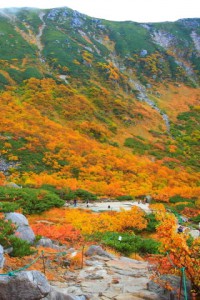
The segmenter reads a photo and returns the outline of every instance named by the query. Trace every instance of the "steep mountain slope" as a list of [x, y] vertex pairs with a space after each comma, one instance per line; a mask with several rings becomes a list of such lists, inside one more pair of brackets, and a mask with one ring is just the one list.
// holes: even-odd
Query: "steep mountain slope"
[[1, 151], [0, 170], [9, 178], [20, 183], [38, 185], [47, 183], [59, 186], [80, 187], [102, 194], [114, 195], [127, 193], [137, 195], [146, 193], [165, 194], [187, 193], [191, 196], [198, 195], [199, 146], [199, 105], [200, 19], [186, 19], [175, 22], [143, 24], [132, 22], [113, 22], [91, 18], [67, 8], [44, 10], [24, 8], [0, 10], [0, 69], [1, 107], [2, 113], [0, 129], [0, 147]]

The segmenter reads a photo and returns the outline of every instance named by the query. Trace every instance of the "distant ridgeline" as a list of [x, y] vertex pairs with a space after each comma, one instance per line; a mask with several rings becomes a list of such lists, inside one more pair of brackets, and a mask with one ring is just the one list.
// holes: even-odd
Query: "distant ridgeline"
[[59, 188], [83, 189], [99, 195], [117, 196], [124, 195], [135, 196], [149, 194], [164, 201], [175, 194], [190, 198], [199, 195], [199, 160], [200, 94], [199, 90], [200, 68], [200, 19], [185, 19], [174, 22], [154, 23], [114, 22], [92, 18], [67, 8], [43, 9], [20, 8], [16, 9], [0, 9], [0, 98], [1, 112], [0, 135], [0, 183], [4, 184], [5, 180], [15, 182], [23, 186], [39, 187], [46, 184]]

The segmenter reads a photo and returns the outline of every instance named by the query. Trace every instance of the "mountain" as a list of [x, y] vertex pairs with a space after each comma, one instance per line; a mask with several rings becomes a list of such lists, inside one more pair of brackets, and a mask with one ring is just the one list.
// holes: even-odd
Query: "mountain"
[[164, 199], [177, 194], [189, 197], [196, 197], [199, 192], [199, 126], [200, 42], [200, 19], [185, 19], [174, 22], [156, 23], [114, 22], [92, 18], [67, 8], [44, 9], [18, 8], [0, 9], [0, 87], [1, 91], [0, 160], [0, 170], [2, 174], [2, 183], [5, 179], [24, 185], [40, 186], [46, 184], [73, 189], [82, 188], [100, 195], [112, 196], [130, 194], [134, 196], [146, 194], [153, 194], [155, 198]]

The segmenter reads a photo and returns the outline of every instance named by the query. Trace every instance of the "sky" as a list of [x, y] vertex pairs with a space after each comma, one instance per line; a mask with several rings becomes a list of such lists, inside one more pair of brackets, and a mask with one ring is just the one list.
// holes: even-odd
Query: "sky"
[[0, 8], [11, 7], [29, 7], [48, 8], [61, 7], [65, 6], [71, 8], [87, 15], [93, 17], [115, 21], [125, 21], [148, 22], [152, 22], [175, 21], [182, 18], [200, 18], [200, 0], [0, 0]]

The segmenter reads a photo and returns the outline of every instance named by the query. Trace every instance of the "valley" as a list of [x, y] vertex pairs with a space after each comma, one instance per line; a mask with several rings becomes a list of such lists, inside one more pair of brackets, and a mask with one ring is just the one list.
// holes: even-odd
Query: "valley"
[[[73, 300], [120, 299], [167, 299], [175, 297], [186, 300], [186, 288], [189, 298], [193, 291], [200, 293], [200, 240], [198, 234], [200, 218], [200, 75], [200, 19], [182, 19], [175, 22], [152, 23], [118, 22], [92, 18], [66, 7], [50, 9], [18, 8], [0, 9], [0, 103], [1, 107], [0, 126], [0, 269], [0, 284], [7, 280], [19, 287], [15, 280], [21, 277], [45, 280], [37, 285], [45, 287], [38, 299], [68, 299]], [[179, 298], [180, 281], [187, 279], [187, 286]], [[94, 252], [88, 259], [87, 252], [92, 248]], [[184, 232], [177, 232], [178, 226], [183, 226]], [[19, 295], [14, 295], [14, 300], [22, 300]], [[31, 234], [24, 238], [24, 230]], [[26, 299], [32, 299], [29, 294]]]

